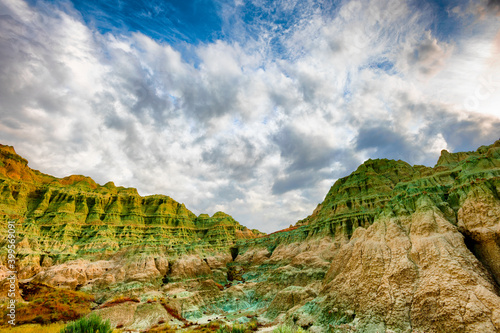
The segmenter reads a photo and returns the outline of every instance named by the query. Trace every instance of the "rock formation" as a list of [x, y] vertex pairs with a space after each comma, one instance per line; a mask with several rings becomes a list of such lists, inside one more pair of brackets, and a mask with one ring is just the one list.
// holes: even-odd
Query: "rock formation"
[[[88, 177], [75, 175], [59, 179], [28, 168], [27, 161], [15, 153], [13, 147], [1, 145], [0, 150], [0, 220], [4, 225], [9, 220], [16, 220], [17, 251], [21, 258], [19, 279], [29, 278], [46, 268], [75, 259], [110, 259], [114, 253], [121, 258], [125, 256], [153, 254], [153, 258], [146, 260], [142, 258], [132, 266], [124, 264], [122, 258], [111, 265], [120, 265], [126, 272], [127, 279], [133, 276], [143, 280], [165, 274], [165, 268], [156, 268], [167, 257], [191, 252], [200, 253], [211, 252], [216, 253], [229, 247], [238, 239], [257, 237], [260, 233], [242, 226], [226, 213], [219, 212], [210, 217], [206, 214], [196, 215], [170, 197], [162, 195], [140, 196], [134, 188], [117, 187], [111, 182], [101, 186]], [[77, 279], [71, 273], [67, 281], [72, 287], [82, 285], [87, 279], [81, 277]], [[93, 262], [87, 270], [95, 271], [109, 264], [97, 268]], [[0, 233], [2, 238], [6, 235], [5, 227]], [[82, 263], [71, 263], [81, 268]], [[75, 271], [68, 268], [62, 271]]]
[[[269, 258], [261, 260], [261, 265], [282, 262], [281, 267], [274, 270], [267, 283], [281, 274], [280, 284], [307, 287], [317, 281], [321, 283], [316, 289], [318, 295], [299, 306], [292, 302], [290, 309], [281, 312], [287, 320], [302, 322], [304, 326], [320, 323], [324, 326], [352, 325], [363, 332], [391, 331], [400, 332], [422, 331], [429, 332], [500, 332], [499, 262], [500, 248], [500, 140], [490, 146], [484, 146], [473, 152], [452, 154], [444, 151], [435, 167], [412, 166], [402, 161], [380, 160], [368, 160], [349, 176], [338, 180], [311, 216], [298, 222], [295, 228], [257, 239], [241, 242], [239, 252], [250, 262], [260, 248], [267, 249]], [[308, 278], [299, 278], [307, 270], [312, 271]], [[274, 313], [274, 301], [269, 306], [268, 313]], [[324, 246], [318, 245], [318, 239], [323, 239]], [[294, 275], [293, 268], [301, 268]], [[325, 260], [329, 268], [324, 270]]]
[[[332, 331], [385, 332], [500, 332], [500, 140], [473, 152], [450, 153], [444, 150], [435, 167], [412, 166], [405, 162], [383, 159], [366, 161], [352, 174], [336, 181], [323, 201], [310, 216], [287, 229], [263, 237], [243, 227], [224, 213], [195, 216], [182, 205], [165, 196], [140, 197], [135, 190], [116, 187], [109, 183], [102, 187], [83, 175], [58, 179], [28, 168], [27, 163], [9, 147], [2, 146], [0, 211], [4, 220], [16, 218], [20, 221], [20, 276], [22, 284], [42, 284], [87, 292], [95, 296], [98, 305], [120, 296], [141, 298], [136, 302], [121, 302], [113, 312], [106, 307], [93, 310], [129, 329], [147, 329], [159, 318], [196, 320], [210, 315], [242, 322], [255, 315], [261, 322], [294, 324], [314, 332]], [[1, 233], [1, 242], [5, 242], [5, 233]], [[124, 313], [123, 318], [118, 318], [116, 313]], [[141, 315], [151, 319], [140, 321]]]

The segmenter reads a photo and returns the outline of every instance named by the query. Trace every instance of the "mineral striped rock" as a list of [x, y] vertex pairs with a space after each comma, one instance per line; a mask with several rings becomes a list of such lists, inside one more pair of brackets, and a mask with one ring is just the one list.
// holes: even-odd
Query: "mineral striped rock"
[[[309, 217], [298, 222], [295, 227], [260, 238], [239, 243], [239, 261], [248, 263], [248, 271], [259, 277], [261, 284], [276, 284], [275, 291], [287, 286], [313, 286], [319, 297], [312, 297], [300, 306], [294, 303], [287, 306], [280, 304], [282, 319], [299, 323], [306, 327], [320, 323], [321, 327], [354, 327], [364, 332], [500, 332], [500, 327], [500, 247], [500, 140], [489, 146], [484, 146], [473, 152], [450, 153], [444, 150], [435, 167], [412, 166], [403, 161], [381, 160], [368, 160], [349, 176], [339, 179], [332, 187], [324, 200]], [[267, 313], [277, 317], [274, 300], [269, 306]], [[298, 290], [295, 299], [301, 295]]]
[[[468, 332], [500, 332], [500, 140], [489, 146], [482, 146], [475, 151], [452, 153], [443, 151], [435, 167], [413, 166], [405, 162], [384, 159], [368, 160], [349, 176], [337, 180], [312, 214], [289, 228], [265, 236], [243, 227], [224, 213], [195, 216], [182, 205], [165, 196], [140, 197], [135, 190], [117, 187], [110, 183], [100, 186], [87, 177], [75, 176], [58, 179], [28, 168], [26, 161], [17, 155], [11, 147], [2, 146], [0, 150], [0, 211], [2, 220], [18, 219], [21, 238], [18, 244], [22, 283], [44, 284], [89, 292], [101, 303], [120, 295], [131, 297], [167, 297], [170, 306], [184, 318], [195, 319], [210, 314], [242, 319], [255, 314], [261, 321], [294, 324], [314, 332]], [[126, 318], [120, 319], [112, 308], [95, 310], [131, 330], [140, 326], [131, 318], [163, 316], [165, 311], [155, 302], [129, 303], [118, 305]], [[5, 264], [6, 252], [0, 248], [0, 263]], [[2, 230], [0, 244], [5, 244], [6, 234]]]
[[[90, 279], [74, 276], [73, 270], [93, 277], [96, 269], [90, 261], [109, 260], [114, 256], [113, 262], [104, 265], [121, 265], [128, 279], [135, 275], [139, 280], [165, 275], [168, 264], [166, 257], [173, 257], [187, 253], [209, 254], [225, 251], [238, 239], [253, 238], [262, 233], [242, 226], [230, 216], [222, 212], [217, 212], [211, 217], [206, 214], [196, 216], [182, 204], [167, 196], [161, 195], [140, 196], [135, 188], [116, 187], [111, 181], [101, 186], [88, 177], [75, 175], [59, 179], [29, 168], [25, 159], [17, 155], [13, 147], [0, 145], [0, 222], [5, 225], [8, 220], [16, 220], [17, 252], [21, 258], [19, 279], [30, 278], [45, 269], [75, 259], [87, 260], [88, 265], [81, 263], [69, 263], [74, 269], [69, 267], [58, 274], [45, 272], [45, 278], [36, 277], [48, 283], [47, 273], [53, 277], [52, 284], [76, 287], [85, 283]], [[133, 257], [136, 253], [138, 260], [134, 265], [121, 257]], [[1, 249], [1, 264], [5, 264], [6, 246]], [[5, 242], [6, 228], [0, 230], [0, 242]], [[152, 254], [151, 260], [142, 258], [145, 254]]]

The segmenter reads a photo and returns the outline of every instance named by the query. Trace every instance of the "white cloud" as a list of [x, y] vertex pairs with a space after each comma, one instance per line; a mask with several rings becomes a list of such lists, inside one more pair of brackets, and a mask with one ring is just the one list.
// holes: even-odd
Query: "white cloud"
[[[198, 62], [188, 62], [180, 51], [165, 43], [156, 41], [140, 33], [124, 34], [103, 34], [86, 26], [74, 9], [40, 1], [31, 7], [21, 0], [0, 0], [0, 140], [15, 147], [37, 169], [59, 176], [77, 173], [93, 176], [100, 184], [112, 180], [119, 185], [137, 187], [141, 194], [164, 193], [185, 204], [196, 213], [224, 210], [246, 225], [270, 232], [287, 226], [311, 213], [336, 178], [347, 175], [368, 157], [402, 158], [412, 163], [434, 164], [441, 149], [470, 149], [497, 139], [499, 94], [495, 79], [500, 73], [498, 60], [500, 24], [497, 19], [474, 6], [449, 10], [468, 23], [444, 41], [435, 34], [431, 8], [414, 8], [404, 2], [394, 6], [392, 1], [343, 1], [340, 8], [323, 7], [322, 12], [309, 1], [276, 1], [270, 9], [265, 2], [255, 1], [272, 19], [255, 18], [251, 27], [242, 20], [243, 2], [236, 6], [223, 5], [221, 15], [230, 38], [190, 47]], [[272, 15], [292, 15], [286, 28], [273, 22]], [[476, 109], [467, 111], [467, 99], [477, 98]]]

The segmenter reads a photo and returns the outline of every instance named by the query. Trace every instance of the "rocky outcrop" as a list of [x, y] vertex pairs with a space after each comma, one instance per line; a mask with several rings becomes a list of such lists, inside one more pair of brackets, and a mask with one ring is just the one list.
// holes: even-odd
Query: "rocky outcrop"
[[[349, 176], [338, 180], [332, 187], [324, 200], [309, 217], [297, 223], [295, 227], [260, 238], [239, 243], [237, 260], [258, 263], [246, 268], [247, 276], [265, 276], [262, 271], [268, 270], [266, 282], [268, 287], [277, 280], [284, 286], [304, 286], [305, 279], [319, 296], [287, 310], [284, 320], [304, 323], [304, 328], [314, 324], [313, 330], [328, 327], [340, 329], [355, 328], [363, 332], [495, 332], [500, 331], [499, 261], [500, 257], [500, 140], [492, 145], [480, 147], [476, 152], [449, 153], [445, 150], [435, 167], [411, 166], [403, 161], [379, 160], [368, 160]], [[317, 246], [317, 239], [324, 239], [323, 251]], [[282, 292], [275, 288], [274, 299]], [[302, 278], [308, 270], [315, 273]], [[293, 268], [301, 268], [293, 274]]]
[[315, 291], [307, 287], [290, 286], [278, 292], [270, 304], [266, 313], [267, 317], [273, 318], [277, 317], [280, 313], [284, 313], [298, 305], [303, 305], [306, 301], [314, 299], [318, 295]]
[[[59, 179], [29, 168], [26, 160], [16, 154], [12, 147], [1, 145], [0, 150], [0, 222], [4, 223], [8, 220], [16, 220], [17, 252], [20, 256], [20, 279], [29, 278], [48, 267], [75, 259], [106, 260], [112, 255], [124, 250], [130, 253], [153, 254], [153, 257], [170, 257], [187, 253], [216, 253], [227, 250], [236, 240], [256, 237], [259, 233], [242, 226], [230, 216], [221, 212], [216, 213], [211, 217], [206, 214], [196, 215], [170, 197], [162, 195], [140, 196], [136, 189], [119, 187], [110, 182], [102, 186], [97, 184], [90, 178], [82, 176], [71, 176]], [[0, 251], [0, 265], [6, 261], [5, 245]], [[0, 244], [6, 241], [6, 228], [0, 231]], [[162, 263], [147, 262], [153, 268]], [[168, 267], [163, 267], [158, 274], [165, 274]], [[142, 279], [154, 277], [156, 273], [152, 276], [136, 277]], [[126, 266], [125, 269], [134, 271], [133, 267]], [[146, 265], [146, 271], [151, 271]]]
[[34, 283], [41, 283], [52, 286], [66, 288], [75, 290], [83, 288], [87, 290], [93, 287], [98, 288], [107, 287], [118, 283], [137, 282], [146, 282], [161, 279], [162, 275], [155, 263], [155, 258], [142, 256], [131, 258], [125, 258], [106, 260], [91, 261], [81, 259], [51, 266], [37, 274], [30, 280]]
[[[402, 161], [368, 160], [349, 176], [339, 179], [311, 215], [294, 226], [263, 237], [255, 237], [259, 233], [244, 228], [224, 213], [196, 216], [170, 198], [161, 196], [140, 197], [133, 189], [118, 188], [111, 184], [101, 186], [83, 176], [57, 179], [27, 168], [26, 162], [8, 147], [2, 151], [8, 157], [0, 168], [2, 192], [0, 205], [4, 219], [18, 217], [22, 237], [18, 244], [21, 270], [20, 275], [33, 283], [84, 291], [96, 295], [96, 302], [101, 303], [116, 296], [141, 297], [141, 302], [124, 303], [114, 311], [101, 308], [97, 311], [117, 324], [121, 321], [115, 314], [123, 312], [122, 326], [140, 331], [161, 320], [174, 320], [177, 315], [193, 320], [209, 315], [240, 320], [257, 315], [262, 322], [275, 323], [287, 322], [314, 331], [409, 332], [500, 332], [500, 141], [473, 152], [450, 153], [444, 150], [435, 167], [412, 166]], [[166, 296], [167, 304], [157, 300]]]
[[408, 331], [415, 328], [427, 331], [444, 332], [458, 331], [471, 332], [492, 332], [500, 330], [500, 299], [497, 288], [490, 274], [476, 257], [466, 247], [463, 236], [454, 225], [449, 222], [432, 202], [423, 197], [419, 200], [417, 210], [408, 217], [381, 217], [367, 229], [360, 228], [356, 230], [349, 243], [341, 247], [335, 257], [325, 278], [322, 292], [327, 298], [323, 305], [334, 304], [354, 311], [359, 318], [361, 327], [375, 326], [395, 330]]

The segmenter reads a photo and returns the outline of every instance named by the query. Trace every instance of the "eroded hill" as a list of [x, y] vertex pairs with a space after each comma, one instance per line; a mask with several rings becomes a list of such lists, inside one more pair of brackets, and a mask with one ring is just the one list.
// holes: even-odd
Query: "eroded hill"
[[[208, 318], [241, 323], [255, 316], [260, 323], [290, 323], [311, 331], [408, 332], [500, 332], [500, 141], [472, 152], [449, 153], [444, 150], [435, 167], [412, 166], [402, 161], [368, 160], [350, 175], [335, 182], [324, 200], [310, 216], [288, 229], [262, 237], [257, 232], [248, 230], [223, 213], [195, 216], [182, 205], [165, 196], [140, 197], [134, 190], [118, 188], [111, 184], [99, 186], [88, 178], [80, 176], [58, 179], [27, 168], [25, 160], [16, 155], [12, 148], [3, 147], [1, 208], [4, 219], [19, 218], [21, 238], [19, 256], [21, 288], [28, 290], [37, 284], [75, 289], [94, 295], [96, 300], [93, 310], [123, 328], [140, 331], [165, 321], [180, 326]], [[109, 302], [120, 296], [124, 302]]]

